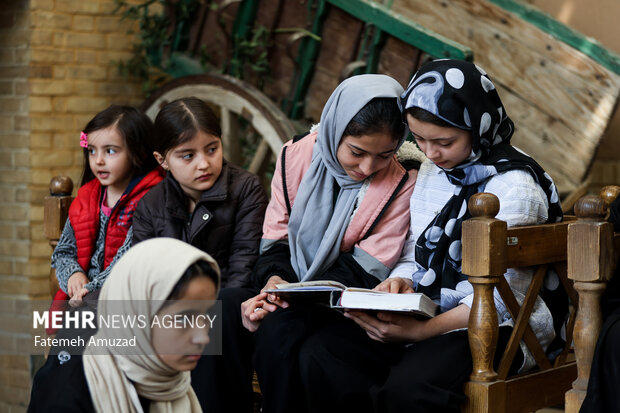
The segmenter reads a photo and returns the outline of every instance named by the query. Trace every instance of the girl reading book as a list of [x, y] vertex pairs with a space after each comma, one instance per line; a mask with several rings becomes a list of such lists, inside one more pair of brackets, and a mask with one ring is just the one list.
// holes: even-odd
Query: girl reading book
[[[408, 205], [415, 180], [416, 171], [408, 172], [396, 159], [395, 154], [405, 138], [405, 126], [402, 122], [397, 100], [403, 88], [393, 79], [383, 75], [360, 75], [347, 79], [336, 88], [324, 107], [319, 125], [308, 134], [286, 143], [278, 158], [264, 224], [261, 253], [253, 272], [254, 289], [224, 291], [222, 295], [228, 294], [236, 296], [224, 300], [224, 314], [227, 314], [227, 302], [236, 304], [238, 326], [229, 318], [224, 327], [222, 363], [213, 372], [218, 388], [213, 390], [210, 402], [216, 404], [212, 411], [252, 411], [252, 363], [258, 375], [263, 397], [263, 412], [285, 412], [300, 411], [304, 403], [297, 360], [298, 350], [306, 335], [323, 319], [338, 318], [353, 324], [336, 311], [315, 306], [308, 307], [291, 305], [271, 294], [258, 292], [282, 283], [315, 280], [335, 280], [352, 287], [373, 288], [386, 278], [397, 260], [405, 240], [409, 221]], [[226, 332], [230, 326], [243, 330]]]

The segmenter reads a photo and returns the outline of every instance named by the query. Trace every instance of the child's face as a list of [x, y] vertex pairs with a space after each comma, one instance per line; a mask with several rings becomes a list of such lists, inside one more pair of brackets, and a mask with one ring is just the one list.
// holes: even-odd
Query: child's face
[[128, 150], [123, 139], [114, 126], [109, 128], [97, 130], [88, 134], [88, 142], [89, 164], [92, 171], [95, 176], [100, 182], [102, 186], [107, 186], [109, 190], [122, 193], [126, 188], [132, 177], [132, 165], [129, 156]]
[[[205, 276], [200, 276], [192, 279], [186, 286], [184, 294], [178, 299], [158, 311], [157, 317], [160, 322], [156, 325], [152, 322], [151, 339], [152, 347], [162, 361], [169, 367], [177, 371], [186, 371], [194, 369], [204, 348], [209, 342], [209, 335], [210, 321], [205, 315], [208, 309], [213, 303], [216, 298], [216, 286], [212, 279]], [[187, 320], [185, 325], [178, 322], [174, 326], [171, 320]]]
[[472, 149], [470, 132], [454, 127], [443, 127], [435, 125], [431, 123], [420, 121], [408, 114], [407, 117], [409, 128], [415, 138], [416, 142], [427, 158], [443, 169], [450, 169], [460, 164], [468, 158], [471, 154]]
[[203, 192], [211, 188], [217, 180], [221, 172], [223, 163], [222, 147], [221, 138], [199, 131], [192, 139], [182, 144], [172, 148], [166, 154], [165, 159], [157, 152], [155, 152], [156, 159], [161, 163], [164, 168], [168, 169], [179, 183], [184, 192], [188, 196], [196, 203]]
[[337, 158], [340, 164], [349, 177], [356, 181], [361, 181], [378, 171], [388, 166], [396, 150], [398, 144], [389, 133], [376, 133], [371, 135], [353, 136], [346, 136], [342, 138], [339, 144], [337, 152]]

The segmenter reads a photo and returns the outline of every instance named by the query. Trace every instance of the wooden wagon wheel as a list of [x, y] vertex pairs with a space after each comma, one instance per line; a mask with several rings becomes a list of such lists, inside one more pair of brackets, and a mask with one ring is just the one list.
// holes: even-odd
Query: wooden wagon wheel
[[296, 133], [295, 127], [282, 111], [264, 94], [248, 83], [226, 75], [202, 74], [178, 78], [164, 85], [152, 94], [140, 107], [153, 120], [163, 105], [178, 98], [191, 96], [195, 96], [219, 108], [221, 121], [224, 155], [227, 160], [236, 164], [242, 164], [239, 123], [239, 117], [247, 121], [260, 136], [260, 142], [249, 165], [248, 170], [259, 175], [265, 183], [264, 174], [273, 153], [277, 154], [285, 142], [293, 137]]

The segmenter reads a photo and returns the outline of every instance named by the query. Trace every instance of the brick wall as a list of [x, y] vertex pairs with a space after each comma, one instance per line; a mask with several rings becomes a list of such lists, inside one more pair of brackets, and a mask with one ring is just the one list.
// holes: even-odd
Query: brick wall
[[[29, 166], [28, 101], [27, 72], [29, 53], [29, 13], [27, 0], [11, 0], [4, 2], [0, 16], [0, 300], [8, 295], [27, 297], [29, 288], [28, 279], [25, 275], [25, 270], [28, 265], [30, 246], [29, 219], [29, 189], [30, 173]], [[0, 357], [0, 412], [9, 411], [19, 411], [10, 406], [23, 406], [28, 397], [30, 384], [29, 357], [25, 356], [6, 355]], [[16, 347], [19, 337], [20, 325], [12, 315], [3, 305], [0, 322], [4, 331], [0, 332], [0, 348], [10, 351]]]
[[140, 85], [129, 83], [119, 75], [113, 61], [125, 59], [129, 56], [130, 43], [127, 33], [130, 28], [129, 22], [121, 22], [118, 15], [112, 15], [115, 6], [113, 0], [31, 0], [31, 53], [29, 82], [30, 126], [30, 239], [30, 294], [36, 298], [50, 293], [47, 282], [50, 248], [43, 236], [42, 225], [43, 213], [42, 200], [47, 193], [50, 180], [55, 175], [69, 175], [74, 181], [76, 188], [82, 169], [82, 153], [79, 144], [79, 132], [95, 114], [113, 103], [136, 104], [141, 103]]
[[[4, 0], [0, 14], [0, 298], [49, 298], [48, 278], [51, 248], [43, 235], [43, 199], [47, 195], [50, 179], [57, 175], [69, 175], [77, 185], [82, 169], [82, 154], [79, 145], [79, 132], [96, 113], [113, 103], [138, 105], [143, 99], [139, 84], [128, 82], [119, 75], [112, 61], [128, 58], [130, 45], [130, 22], [121, 22], [119, 16], [111, 14], [115, 7], [114, 0]], [[34, 358], [28, 356], [0, 355], [0, 412], [25, 412], [29, 397]], [[0, 349], [9, 351], [30, 341], [23, 334], [28, 314], [15, 313], [8, 318], [0, 312]]]

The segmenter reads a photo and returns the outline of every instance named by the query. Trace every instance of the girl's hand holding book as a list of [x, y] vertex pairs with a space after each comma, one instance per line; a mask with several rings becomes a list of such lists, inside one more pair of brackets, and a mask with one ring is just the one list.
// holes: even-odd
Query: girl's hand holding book
[[245, 301], [241, 305], [241, 309], [242, 323], [245, 328], [251, 332], [255, 332], [259, 327], [262, 320], [265, 316], [279, 308], [278, 306], [267, 301], [267, 295], [269, 294], [263, 292]]
[[[270, 277], [268, 281], [263, 290], [276, 289], [278, 284], [288, 284], [288, 282], [283, 280], [279, 275], [275, 275]], [[283, 308], [287, 308], [289, 305], [289, 303], [276, 294], [270, 293], [267, 297], [267, 301], [274, 304], [279, 307]]]
[[345, 312], [345, 316], [353, 320], [361, 327], [365, 330], [370, 338], [378, 341], [387, 342], [415, 342], [424, 340], [451, 331], [467, 327], [470, 312], [470, 308], [466, 304], [461, 304], [453, 308], [432, 318], [426, 319], [420, 319], [405, 313], [400, 313], [384, 311], [379, 311], [376, 316], [371, 315], [363, 311], [349, 311]]
[[364, 329], [369, 337], [374, 340], [382, 342], [411, 342], [418, 341], [416, 331], [421, 329], [428, 320], [420, 320], [409, 315], [390, 312], [380, 311], [374, 316], [363, 311], [346, 311], [345, 316], [351, 319]]
[[[261, 293], [247, 300], [241, 304], [242, 325], [251, 332], [253, 332], [257, 330], [263, 318], [268, 314], [280, 308], [285, 308], [289, 306], [288, 302], [283, 300], [274, 294], [269, 294], [265, 292], [261, 292]], [[282, 284], [287, 282], [277, 275], [269, 278], [269, 279], [263, 290], [276, 288], [276, 284]]]
[[409, 279], [402, 278], [398, 277], [388, 278], [375, 287], [374, 290], [392, 293], [411, 293], [415, 292], [413, 288], [413, 282]]

